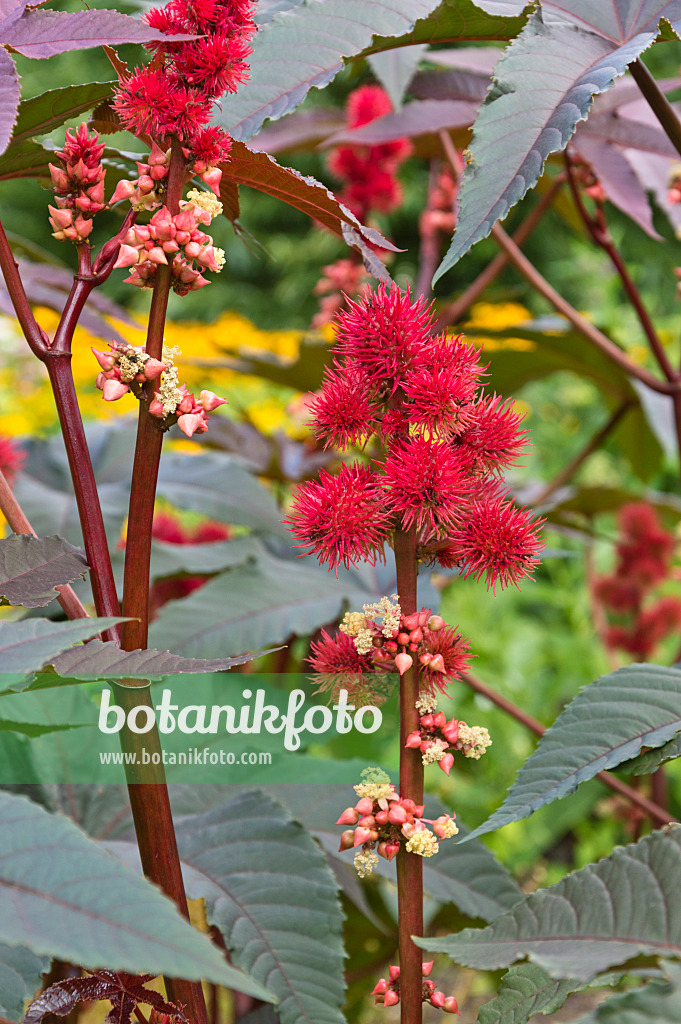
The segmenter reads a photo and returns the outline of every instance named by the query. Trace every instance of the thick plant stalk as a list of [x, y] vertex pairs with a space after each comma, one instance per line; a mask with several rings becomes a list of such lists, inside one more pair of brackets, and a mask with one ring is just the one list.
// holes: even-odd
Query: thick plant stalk
[[[126, 550], [123, 604], [126, 616], [133, 617], [122, 632], [122, 645], [125, 650], [146, 648], [148, 639], [150, 559], [154, 505], [163, 434], [159, 420], [148, 414], [148, 402], [141, 401], [140, 405], [129, 510]], [[145, 765], [141, 772], [138, 765], [125, 766], [133, 818], [144, 874], [173, 899], [181, 913], [188, 917], [188, 909], [163, 763]], [[156, 275], [148, 326], [146, 351], [160, 361], [171, 278], [170, 266], [159, 266]], [[165, 982], [169, 999], [183, 1008], [191, 1024], [208, 1024], [208, 1014], [201, 983], [167, 978]], [[168, 181], [166, 204], [172, 214], [178, 213], [185, 175], [185, 163], [179, 142], [174, 139]], [[142, 747], [149, 753], [162, 753], [158, 729], [154, 729], [143, 736], [122, 729], [121, 742], [124, 751], [139, 755]], [[132, 685], [115, 687], [118, 702], [126, 711], [139, 704], [153, 705], [148, 688]], [[147, 400], [153, 397], [154, 383], [149, 381], [145, 387]]]
[[[401, 1018], [402, 1024], [420, 1024], [422, 1017], [422, 951], [412, 942], [411, 936], [423, 936], [423, 862], [420, 856], [407, 852], [402, 845], [397, 858], [398, 911]], [[419, 728], [419, 719], [416, 703], [418, 696], [418, 666], [414, 665], [400, 679], [400, 770], [399, 789], [400, 795], [411, 799], [417, 804], [423, 804], [424, 773], [420, 749], [414, 750], [404, 747], [410, 733]], [[394, 548], [396, 564], [398, 594], [402, 613], [409, 615], [417, 610], [417, 589], [416, 532], [413, 528], [408, 531], [396, 530], [394, 534]]]

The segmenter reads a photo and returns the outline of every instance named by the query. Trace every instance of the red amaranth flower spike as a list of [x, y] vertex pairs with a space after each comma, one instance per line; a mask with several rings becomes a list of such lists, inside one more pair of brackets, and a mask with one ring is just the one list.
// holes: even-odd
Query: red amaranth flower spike
[[295, 494], [293, 506], [285, 522], [300, 542], [300, 547], [310, 547], [321, 563], [336, 571], [340, 565], [348, 566], [363, 559], [373, 564], [377, 558], [383, 558], [383, 547], [389, 536], [391, 526], [390, 517], [386, 510], [380, 480], [372, 470], [366, 467], [342, 465], [336, 477], [321, 469], [319, 482], [311, 481], [300, 486]]

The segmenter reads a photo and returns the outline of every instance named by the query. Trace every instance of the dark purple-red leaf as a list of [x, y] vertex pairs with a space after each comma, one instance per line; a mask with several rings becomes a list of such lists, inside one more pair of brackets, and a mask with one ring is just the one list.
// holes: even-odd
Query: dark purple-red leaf
[[89, 567], [82, 552], [67, 541], [57, 536], [42, 538], [29, 535], [11, 536], [0, 540], [0, 596], [13, 605], [21, 605], [28, 608], [44, 607], [57, 597], [55, 587], [71, 583], [84, 576]]
[[154, 978], [151, 974], [138, 975], [101, 970], [83, 977], [71, 978], [55, 983], [43, 992], [29, 1007], [21, 1024], [38, 1024], [47, 1013], [65, 1017], [80, 1001], [91, 1002], [105, 1000], [111, 1001], [112, 1007], [106, 1018], [109, 1024], [131, 1024], [131, 1015], [139, 1003], [150, 1005], [160, 1012], [169, 1015], [179, 1021], [186, 1020], [175, 1005], [164, 1000], [160, 993], [146, 988], [145, 984]]
[[20, 96], [20, 86], [19, 79], [14, 62], [11, 57], [4, 49], [0, 48], [0, 153], [4, 152], [9, 143], [16, 119]]
[[641, 184], [625, 154], [618, 146], [588, 135], [576, 133], [572, 143], [579, 153], [588, 164], [599, 181], [609, 201], [634, 221], [651, 237], [660, 241], [661, 237], [654, 228], [652, 214], [646, 190]]
[[[10, 47], [27, 57], [36, 58], [47, 58], [63, 52], [108, 44], [141, 43], [156, 41], [167, 37], [153, 29], [140, 19], [111, 10], [90, 10], [75, 12], [33, 11], [24, 12], [20, 19], [12, 23], [2, 34], [2, 44]], [[193, 38], [189, 36], [176, 35], [173, 40]]]
[[246, 663], [280, 648], [276, 648], [227, 658], [210, 659], [186, 658], [168, 651], [146, 650], [122, 651], [115, 643], [94, 640], [87, 644], [65, 652], [50, 662], [60, 676], [92, 680], [101, 679], [135, 677], [146, 678], [181, 672], [194, 673], [226, 670], [232, 667]]
[[456, 100], [429, 100], [414, 100], [406, 105], [398, 112], [388, 114], [356, 129], [344, 129], [328, 137], [323, 144], [325, 148], [340, 144], [374, 146], [405, 137], [415, 137], [440, 131], [466, 128], [470, 126], [474, 120], [478, 104], [470, 101]]

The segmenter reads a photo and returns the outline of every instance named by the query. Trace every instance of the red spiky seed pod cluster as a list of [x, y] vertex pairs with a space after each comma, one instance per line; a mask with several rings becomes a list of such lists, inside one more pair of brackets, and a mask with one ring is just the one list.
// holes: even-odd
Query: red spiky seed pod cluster
[[[310, 662], [320, 691], [329, 691], [334, 697], [344, 688], [355, 700], [362, 692], [364, 677], [397, 671], [401, 677], [415, 663], [418, 667], [420, 689], [425, 692], [446, 691], [448, 684], [458, 678], [468, 667], [469, 643], [461, 634], [447, 625], [442, 617], [425, 608], [410, 615], [403, 615], [394, 595], [393, 599], [383, 598], [375, 605], [365, 605], [363, 612], [347, 612], [335, 638], [323, 631], [321, 640], [313, 642]], [[380, 699], [380, 695], [374, 691], [372, 700]]]
[[102, 160], [105, 144], [99, 142], [98, 132], [89, 133], [86, 124], [82, 123], [75, 134], [67, 130], [63, 150], [55, 153], [61, 166], [50, 163], [49, 166], [56, 206], [49, 206], [50, 215], [49, 219], [55, 238], [79, 244], [85, 242], [91, 233], [93, 225], [91, 218], [105, 208], [104, 185], [106, 171], [102, 165]]
[[369, 466], [343, 466], [338, 476], [327, 475], [298, 487], [287, 523], [303, 548], [309, 548], [331, 569], [379, 557], [395, 529], [417, 528], [418, 558], [449, 568], [459, 566], [464, 575], [485, 576], [488, 586], [516, 584], [538, 565], [540, 523], [508, 499], [503, 473], [517, 461], [527, 443], [512, 401], [481, 393], [480, 353], [461, 338], [434, 337], [432, 308], [393, 285], [382, 285], [336, 317], [336, 358], [311, 406], [317, 439], [340, 449], [371, 444], [384, 448], [386, 456]]
[[[461, 1014], [454, 996], [446, 997], [444, 992], [437, 990], [433, 981], [429, 978], [433, 965], [433, 961], [422, 963], [422, 974], [423, 979], [422, 995], [423, 1001], [428, 1003], [448, 1013]], [[400, 967], [392, 964], [389, 968], [388, 979], [380, 978], [371, 994], [375, 996], [375, 1003], [387, 1007], [396, 1005], [400, 1003]]]
[[605, 636], [608, 648], [625, 650], [637, 660], [649, 659], [667, 636], [681, 627], [681, 601], [673, 595], [664, 595], [654, 600], [655, 589], [673, 576], [673, 562], [676, 543], [673, 535], [664, 530], [654, 509], [645, 502], [623, 505], [619, 515], [619, 538], [615, 547], [617, 558], [614, 573], [596, 578], [593, 590], [597, 599], [605, 607], [610, 623]]

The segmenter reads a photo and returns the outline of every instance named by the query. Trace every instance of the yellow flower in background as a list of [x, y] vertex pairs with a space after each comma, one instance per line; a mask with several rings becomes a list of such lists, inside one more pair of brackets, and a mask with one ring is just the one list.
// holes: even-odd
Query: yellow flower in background
[[467, 320], [463, 327], [463, 333], [472, 341], [490, 351], [505, 349], [520, 351], [533, 351], [536, 347], [536, 343], [527, 339], [509, 337], [503, 339], [485, 336], [482, 332], [486, 330], [504, 331], [509, 328], [529, 326], [534, 318], [528, 309], [520, 304], [511, 302], [501, 303], [480, 302], [472, 306]]
[[[197, 392], [204, 388], [224, 393], [230, 404], [225, 413], [235, 417], [242, 415], [265, 433], [283, 430], [295, 436], [302, 436], [299, 423], [287, 413], [287, 406], [297, 394], [295, 390], [268, 383], [257, 377], [239, 374], [224, 363], [230, 358], [262, 357], [265, 353], [275, 356], [284, 363], [296, 361], [304, 332], [299, 330], [262, 331], [240, 314], [229, 312], [209, 324], [193, 322], [166, 322], [165, 343], [179, 347], [181, 355], [177, 360], [181, 381]], [[0, 435], [44, 434], [56, 426], [57, 418], [45, 367], [29, 350], [16, 322], [12, 317], [1, 316], [0, 325]], [[72, 369], [84, 419], [111, 419], [138, 413], [134, 399], [106, 403], [94, 385], [99, 368], [90, 348], [106, 349], [106, 343], [82, 328], [77, 328], [72, 345]], [[111, 319], [112, 328], [130, 344], [145, 345], [146, 323], [140, 319], [135, 326]], [[58, 314], [40, 306], [34, 311], [41, 326], [52, 336], [58, 324]]]

